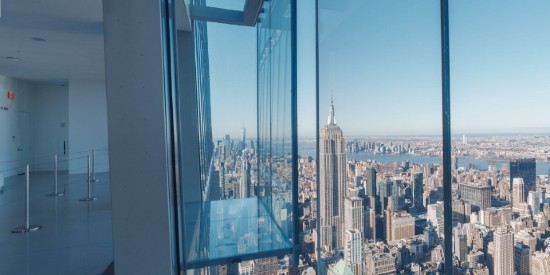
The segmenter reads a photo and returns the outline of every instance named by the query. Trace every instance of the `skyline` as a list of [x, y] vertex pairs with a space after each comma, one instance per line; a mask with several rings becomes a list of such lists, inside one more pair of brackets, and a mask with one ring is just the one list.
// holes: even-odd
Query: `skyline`
[[[320, 26], [320, 67], [319, 122], [321, 127], [328, 113], [330, 93], [333, 90], [337, 121], [347, 136], [398, 135], [441, 135], [441, 98], [439, 32], [439, 2], [363, 1], [354, 0], [334, 6], [327, 6], [328, 1], [321, 1]], [[501, 0], [497, 8], [492, 1], [470, 2], [452, 2], [450, 9], [451, 73], [451, 123], [453, 135], [503, 133], [549, 133], [550, 127], [544, 118], [547, 112], [546, 102], [550, 102], [550, 65], [550, 21], [544, 15], [544, 10], [550, 10], [550, 4], [543, 1], [531, 1], [527, 4]], [[240, 132], [235, 126], [244, 124], [253, 138], [256, 132], [256, 109], [247, 107], [256, 104], [256, 33], [254, 28], [242, 28], [209, 23], [213, 126], [214, 136], [222, 136], [228, 133], [236, 137]], [[314, 0], [299, 1], [298, 36], [298, 95], [299, 99], [298, 118], [300, 137], [315, 137], [315, 65]], [[222, 55], [229, 49], [232, 55]], [[526, 20], [509, 20], [510, 17]]]

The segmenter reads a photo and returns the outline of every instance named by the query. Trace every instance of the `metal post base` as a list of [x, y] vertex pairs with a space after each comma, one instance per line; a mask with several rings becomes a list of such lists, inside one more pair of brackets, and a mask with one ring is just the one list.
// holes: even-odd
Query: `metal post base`
[[46, 196], [50, 196], [54, 197], [63, 196], [64, 194], [63, 192], [59, 192], [57, 193], [51, 193], [46, 195]]
[[37, 230], [41, 229], [41, 226], [37, 225], [31, 225], [28, 227], [24, 227], [26, 226], [19, 227], [11, 231], [13, 233], [24, 233], [33, 231], [37, 231]]
[[86, 202], [87, 201], [94, 201], [98, 199], [95, 197], [88, 197], [80, 199], [80, 201]]

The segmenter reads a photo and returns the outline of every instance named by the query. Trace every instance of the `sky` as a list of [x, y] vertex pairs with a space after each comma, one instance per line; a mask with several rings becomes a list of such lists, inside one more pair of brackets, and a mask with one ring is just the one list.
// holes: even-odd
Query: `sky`
[[[439, 0], [350, 0], [344, 1], [320, 0], [319, 39], [320, 124], [326, 123], [331, 92], [334, 100], [336, 120], [347, 136], [391, 134], [441, 134], [441, 72]], [[550, 98], [550, 1], [538, 0], [517, 1], [507, 0], [463, 0], [450, 2], [451, 114], [452, 130], [454, 134], [500, 132], [550, 132], [549, 108]], [[256, 115], [256, 29], [252, 28], [209, 23], [209, 33], [213, 130], [215, 138], [227, 133], [238, 137], [244, 124], [249, 137], [255, 137]], [[299, 137], [315, 136], [315, 13], [313, 0], [300, 0], [298, 8], [298, 87], [299, 107], [298, 111]], [[234, 4], [237, 10], [240, 1], [217, 0], [225, 5]]]

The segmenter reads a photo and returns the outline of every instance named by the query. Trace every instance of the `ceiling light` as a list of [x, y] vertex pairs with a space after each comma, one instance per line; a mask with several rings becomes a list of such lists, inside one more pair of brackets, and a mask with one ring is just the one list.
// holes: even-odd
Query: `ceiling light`
[[40, 42], [46, 42], [46, 39], [39, 37], [33, 37], [32, 40]]

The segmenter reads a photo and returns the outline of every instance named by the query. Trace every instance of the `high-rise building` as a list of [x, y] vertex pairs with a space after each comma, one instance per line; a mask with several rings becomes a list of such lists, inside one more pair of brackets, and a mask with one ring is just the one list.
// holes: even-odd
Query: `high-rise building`
[[332, 99], [327, 124], [321, 131], [319, 143], [319, 158], [320, 179], [319, 183], [320, 201], [320, 229], [321, 247], [331, 251], [334, 248], [343, 246], [344, 232], [344, 202], [346, 194], [346, 161], [345, 142], [342, 131], [339, 126], [335, 123], [334, 110]]
[[367, 207], [365, 213], [365, 217], [366, 217], [364, 221], [365, 224], [364, 229], [365, 230], [364, 235], [363, 233], [365, 239], [372, 240], [376, 240], [377, 237], [376, 232], [376, 214], [374, 208]]
[[541, 196], [535, 191], [529, 191], [528, 194], [528, 200], [527, 200], [531, 214], [532, 216], [536, 215], [540, 213]]
[[242, 163], [242, 168], [241, 166], [242, 171], [239, 195], [240, 198], [248, 198], [251, 196], [250, 191], [251, 184], [250, 179], [250, 164], [248, 160], [244, 157], [243, 156]]
[[222, 199], [226, 198], [226, 189], [225, 170], [225, 164], [222, 160], [219, 165], [219, 176], [220, 192], [220, 196]]
[[491, 187], [485, 184], [481, 183], [460, 183], [458, 186], [461, 199], [470, 203], [475, 206], [479, 207], [480, 210], [484, 210], [491, 207]]
[[419, 212], [424, 210], [423, 201], [423, 173], [421, 172], [416, 172], [412, 174], [412, 195], [413, 199], [412, 201], [414, 210], [418, 212]]
[[392, 195], [393, 183], [389, 177], [385, 177], [382, 181], [378, 182], [377, 183], [377, 189], [378, 195], [380, 202], [380, 207], [379, 214], [386, 210], [388, 206], [388, 198]]
[[527, 200], [527, 191], [536, 191], [536, 159], [532, 158], [526, 158], [524, 159], [518, 159], [510, 160], [510, 184], [512, 184], [514, 178], [522, 178], [524, 182], [524, 197], [523, 201]]
[[365, 171], [365, 178], [364, 176], [365, 183], [365, 187], [366, 195], [369, 196], [370, 200], [374, 200], [376, 196], [376, 175], [377, 173], [375, 169], [371, 167], [367, 167]]
[[494, 252], [494, 275], [510, 275], [514, 274], [514, 248], [513, 233], [509, 230], [508, 226], [503, 226], [501, 227], [497, 227], [494, 234], [495, 251]]
[[512, 187], [512, 206], [514, 210], [522, 209], [520, 205], [524, 203], [525, 201], [525, 195], [524, 197], [525, 189], [524, 180], [521, 178], [513, 178]]
[[467, 236], [464, 231], [463, 227], [459, 225], [459, 226], [454, 228], [453, 231], [453, 253], [455, 257], [457, 257], [460, 262], [465, 262], [467, 259], [468, 248], [467, 245]]
[[362, 235], [364, 232], [364, 214], [363, 199], [356, 197], [347, 197], [345, 200], [344, 213], [345, 211], [345, 230], [352, 230], [357, 229]]
[[516, 243], [514, 247], [514, 267], [517, 275], [529, 275], [530, 266], [529, 263], [530, 251], [529, 247], [522, 243]]
[[443, 204], [440, 202], [437, 203], [428, 205], [427, 210], [427, 218], [431, 223], [433, 226], [437, 228], [437, 230], [439, 237], [443, 237], [444, 227], [443, 208]]
[[428, 222], [426, 227], [424, 230], [424, 241], [427, 247], [430, 248], [434, 247], [436, 245], [437, 241], [437, 233], [430, 222]]
[[406, 238], [412, 238], [415, 234], [415, 218], [409, 214], [405, 212], [401, 212], [399, 213], [394, 213], [391, 219], [391, 225], [390, 230], [388, 238], [387, 236], [388, 241], [398, 240]]
[[393, 199], [393, 207], [394, 211], [399, 211], [404, 210], [405, 204], [405, 198], [403, 194], [404, 187], [402, 178], [394, 178], [393, 181], [393, 186], [391, 195]]
[[362, 249], [362, 236], [361, 238], [362, 232], [353, 228], [352, 230], [345, 230], [344, 261], [350, 266], [353, 274], [355, 275], [359, 275], [363, 274]]
[[241, 144], [243, 150], [246, 146], [246, 128], [243, 127], [242, 129], [241, 138]]

